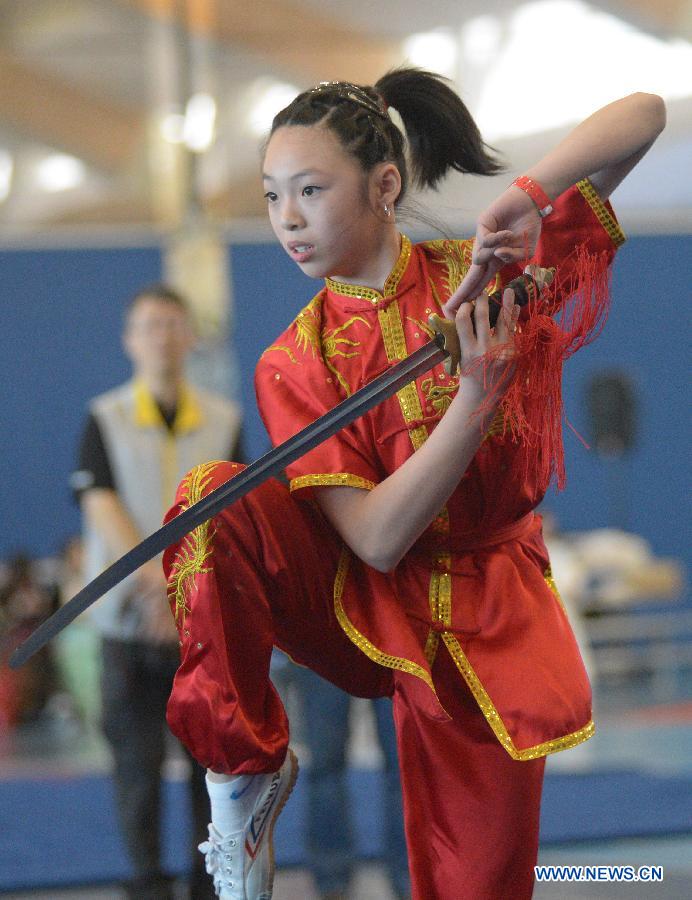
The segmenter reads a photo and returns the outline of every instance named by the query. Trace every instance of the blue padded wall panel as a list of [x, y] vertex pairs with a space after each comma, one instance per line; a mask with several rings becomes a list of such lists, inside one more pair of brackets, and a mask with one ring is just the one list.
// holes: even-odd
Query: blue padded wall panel
[[545, 504], [556, 513], [561, 526], [569, 531], [626, 524], [628, 530], [645, 536], [658, 555], [676, 557], [690, 563], [690, 530], [689, 479], [685, 464], [692, 436], [689, 411], [690, 273], [692, 269], [692, 236], [645, 236], [631, 238], [621, 249], [614, 267], [611, 313], [602, 335], [565, 364], [564, 395], [567, 415], [579, 433], [588, 440], [590, 430], [585, 396], [589, 379], [596, 373], [608, 370], [625, 371], [634, 382], [638, 412], [636, 446], [619, 461], [604, 459], [592, 449], [588, 451], [566, 427], [565, 437], [568, 485], [562, 494], [553, 493]]
[[128, 377], [129, 367], [121, 349], [120, 338], [124, 303], [140, 286], [161, 279], [161, 254], [158, 248], [116, 249], [0, 250], [2, 329], [2, 377], [0, 381], [0, 403], [3, 414], [0, 477], [3, 498], [0, 534], [0, 558], [23, 549], [36, 556], [56, 552], [66, 537], [80, 530], [79, 513], [68, 488], [69, 473], [74, 469], [76, 451], [87, 400]]
[[254, 370], [260, 355], [291, 322], [299, 312], [323, 286], [323, 282], [305, 276], [278, 245], [266, 244], [237, 244], [230, 247], [234, 305], [234, 333], [231, 337], [236, 351], [241, 380], [240, 396], [244, 409], [246, 428], [246, 450], [249, 461], [269, 450], [269, 440], [256, 408], [253, 378]]

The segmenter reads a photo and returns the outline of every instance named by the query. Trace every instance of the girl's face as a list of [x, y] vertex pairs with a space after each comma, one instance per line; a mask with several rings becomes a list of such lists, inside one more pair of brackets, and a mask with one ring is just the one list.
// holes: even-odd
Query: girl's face
[[263, 177], [271, 225], [278, 239], [286, 251], [309, 276], [319, 278], [330, 276], [342, 281], [360, 283], [359, 276], [368, 271], [369, 263], [381, 242], [378, 238], [384, 225], [377, 214], [374, 179], [364, 172], [359, 162], [344, 149], [331, 129], [317, 126], [282, 126], [272, 135], [265, 154]]

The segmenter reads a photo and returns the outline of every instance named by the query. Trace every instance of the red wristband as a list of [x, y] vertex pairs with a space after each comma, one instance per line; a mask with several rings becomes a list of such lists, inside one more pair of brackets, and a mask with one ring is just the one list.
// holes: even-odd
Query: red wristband
[[544, 218], [553, 212], [552, 202], [541, 186], [528, 176], [520, 176], [511, 183], [524, 191], [529, 196], [536, 206], [540, 217]]

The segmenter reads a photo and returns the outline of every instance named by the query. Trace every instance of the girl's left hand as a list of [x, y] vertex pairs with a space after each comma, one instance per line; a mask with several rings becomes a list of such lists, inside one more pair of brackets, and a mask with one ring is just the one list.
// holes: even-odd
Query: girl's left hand
[[533, 202], [523, 190], [511, 185], [479, 216], [473, 252], [472, 264], [457, 290], [444, 305], [443, 309], [447, 318], [454, 318], [463, 303], [475, 297], [505, 264], [516, 262], [522, 262], [530, 258], [535, 250], [541, 230], [541, 219]]

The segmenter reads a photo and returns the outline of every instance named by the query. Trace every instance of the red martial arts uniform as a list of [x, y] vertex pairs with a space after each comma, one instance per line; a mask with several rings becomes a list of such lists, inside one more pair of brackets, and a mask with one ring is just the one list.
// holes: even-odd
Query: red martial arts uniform
[[[533, 513], [547, 485], [531, 462], [537, 448], [514, 440], [500, 417], [493, 421], [482, 444], [445, 508], [391, 574], [377, 572], [352, 555], [312, 502], [297, 503], [278, 482], [266, 484], [167, 551], [164, 561], [181, 636], [182, 660], [167, 713], [171, 728], [203, 765], [225, 773], [272, 772], [282, 764], [289, 736], [285, 713], [267, 675], [273, 644], [349, 692], [363, 696], [393, 695], [413, 893], [416, 900], [492, 900], [531, 897], [545, 754], [577, 745], [593, 734], [590, 689], [577, 646], [552, 579], [538, 516]], [[325, 287], [263, 355], [255, 375], [260, 409], [274, 444], [283, 441], [430, 339], [429, 318], [458, 286], [470, 264], [472, 241], [435, 241], [413, 246], [404, 236], [400, 257], [381, 292], [327, 280]], [[290, 492], [309, 501], [315, 487], [342, 485], [372, 490], [422, 445], [451, 402], [459, 384], [439, 365], [289, 467]], [[562, 286], [586, 251], [606, 265], [624, 238], [610, 208], [584, 180], [561, 196], [544, 224], [533, 262], [557, 268]], [[199, 466], [182, 483], [171, 517], [238, 472], [228, 463]], [[518, 268], [507, 266], [498, 278], [498, 286], [516, 276]]]

